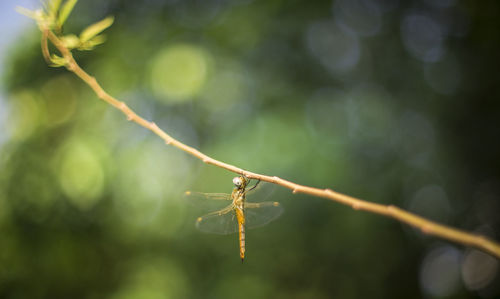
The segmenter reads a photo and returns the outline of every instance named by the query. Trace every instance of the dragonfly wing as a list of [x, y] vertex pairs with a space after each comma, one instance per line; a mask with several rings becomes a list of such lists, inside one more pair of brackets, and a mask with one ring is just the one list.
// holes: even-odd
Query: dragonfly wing
[[279, 217], [282, 214], [283, 210], [282, 206], [277, 202], [270, 202], [250, 203], [246, 202], [245, 205], [245, 212], [246, 228], [254, 228], [258, 227], [263, 226]]
[[184, 195], [190, 198], [202, 200], [232, 200], [231, 195], [226, 193], [206, 193], [191, 191], [186, 191]]
[[268, 183], [262, 182], [260, 182], [257, 186], [256, 188], [247, 191], [247, 198], [258, 198], [258, 202], [263, 202], [269, 199], [276, 189], [276, 185]]
[[184, 194], [184, 198], [188, 204], [192, 206], [201, 213], [212, 210], [218, 210], [223, 208], [228, 205], [228, 201], [232, 200], [230, 194], [222, 193], [206, 193], [190, 191], [186, 191]]
[[221, 210], [210, 213], [198, 218], [196, 221], [196, 227], [201, 231], [209, 233], [222, 234], [229, 234], [234, 233], [238, 231], [238, 223], [236, 215], [233, 204], [232, 204]]

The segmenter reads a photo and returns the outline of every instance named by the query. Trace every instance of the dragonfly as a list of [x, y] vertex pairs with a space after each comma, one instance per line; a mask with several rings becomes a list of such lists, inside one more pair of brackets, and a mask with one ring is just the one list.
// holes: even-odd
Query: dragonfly
[[239, 233], [239, 249], [240, 257], [243, 263], [245, 256], [245, 232], [247, 228], [249, 229], [265, 225], [279, 217], [283, 211], [281, 205], [277, 202], [246, 202], [246, 196], [257, 188], [261, 180], [258, 180], [252, 187], [248, 188], [251, 180], [244, 176], [233, 177], [234, 188], [231, 194], [221, 193], [206, 193], [186, 191], [186, 195], [190, 197], [212, 200], [227, 201], [232, 202], [224, 208], [197, 218], [196, 223], [196, 227], [201, 231], [209, 233], [224, 234]]

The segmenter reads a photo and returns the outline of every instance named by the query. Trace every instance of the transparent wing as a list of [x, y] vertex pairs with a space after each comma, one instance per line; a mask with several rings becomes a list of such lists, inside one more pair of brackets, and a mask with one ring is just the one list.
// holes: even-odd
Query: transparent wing
[[196, 227], [201, 231], [209, 233], [222, 234], [229, 234], [234, 233], [238, 231], [238, 224], [236, 215], [233, 204], [232, 204], [221, 210], [210, 213], [200, 217], [196, 221]]
[[279, 217], [282, 214], [283, 210], [282, 206], [277, 202], [269, 202], [253, 203], [245, 202], [245, 211], [246, 228], [250, 228], [249, 229], [258, 227], [263, 226]]
[[232, 200], [231, 195], [226, 193], [206, 193], [191, 191], [187, 191], [186, 190], [185, 195], [189, 198], [204, 200]]
[[[268, 183], [262, 182], [260, 182], [257, 186], [257, 187], [249, 191], [247, 191], [246, 196], [247, 194], [247, 199], [250, 198], [254, 201], [262, 202], [268, 200], [276, 189], [276, 185]], [[254, 200], [254, 199], [258, 199], [259, 200]]]
[[186, 191], [184, 194], [184, 198], [188, 204], [192, 206], [196, 212], [202, 214], [207, 212], [205, 211], [212, 211], [221, 209], [227, 206], [228, 202], [232, 200], [230, 194], [222, 193], [205, 193], [190, 191]]

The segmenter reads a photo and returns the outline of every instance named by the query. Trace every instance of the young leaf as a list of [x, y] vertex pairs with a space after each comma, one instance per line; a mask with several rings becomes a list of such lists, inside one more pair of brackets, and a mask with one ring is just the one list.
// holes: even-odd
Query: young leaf
[[56, 16], [59, 9], [60, 5], [62, 1], [63, 0], [51, 0], [49, 4], [49, 11], [50, 15], [54, 17]]
[[52, 54], [51, 56], [51, 60], [52, 64], [49, 66], [54, 67], [58, 67], [65, 66], [66, 64], [66, 59], [55, 54]]
[[65, 46], [66, 47], [69, 49], [72, 49], [77, 47], [80, 45], [80, 41], [78, 37], [77, 36], [73, 34], [69, 34], [62, 37], [61, 36], [61, 40]]
[[106, 38], [104, 35], [98, 35], [84, 43], [82, 43], [78, 46], [78, 50], [84, 51], [87, 50], [91, 50], [96, 46], [101, 44], [105, 42]]
[[66, 20], [73, 9], [77, 2], [77, 0], [67, 0], [63, 5], [60, 11], [59, 12], [58, 20], [57, 22], [60, 27], [62, 27], [62, 26]]
[[40, 21], [42, 20], [44, 16], [43, 11], [39, 9], [34, 11], [32, 11], [23, 7], [17, 6], [16, 9], [17, 12], [35, 20]]
[[87, 27], [81, 32], [80, 37], [81, 42], [84, 43], [88, 41], [100, 33], [107, 28], [113, 24], [114, 18], [113, 16], [109, 16], [104, 19]]

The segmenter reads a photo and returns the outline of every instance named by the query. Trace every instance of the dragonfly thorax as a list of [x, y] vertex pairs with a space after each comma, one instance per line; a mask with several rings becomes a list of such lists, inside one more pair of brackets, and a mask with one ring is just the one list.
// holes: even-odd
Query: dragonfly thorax
[[234, 203], [236, 207], [241, 208], [243, 207], [245, 201], [245, 197], [242, 195], [240, 195], [236, 197], [233, 202]]
[[233, 203], [237, 206], [243, 205], [243, 204], [245, 200], [245, 189], [240, 188], [236, 187], [233, 191], [231, 195], [231, 197], [233, 201]]

